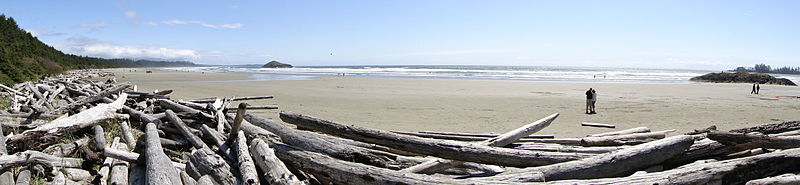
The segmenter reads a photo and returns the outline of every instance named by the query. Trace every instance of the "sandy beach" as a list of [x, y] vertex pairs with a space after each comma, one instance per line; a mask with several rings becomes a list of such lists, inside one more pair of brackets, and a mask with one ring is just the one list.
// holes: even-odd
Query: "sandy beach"
[[[679, 134], [714, 125], [723, 130], [790, 120], [800, 120], [800, 98], [774, 98], [778, 96], [800, 96], [800, 87], [762, 85], [760, 95], [750, 95], [750, 84], [724, 84], [702, 83], [672, 84], [640, 84], [474, 80], [436, 79], [393, 79], [330, 77], [300, 80], [255, 81], [248, 74], [157, 71], [147, 74], [144, 69], [110, 69], [117, 74], [117, 81], [136, 84], [140, 91], [171, 89], [176, 91], [170, 96], [175, 99], [269, 95], [276, 96], [270, 100], [251, 101], [251, 105], [278, 105], [280, 110], [256, 110], [250, 111], [276, 120], [280, 111], [289, 111], [349, 124], [385, 130], [414, 131], [490, 132], [502, 133], [554, 113], [561, 113], [558, 118], [539, 134], [553, 134], [559, 137], [578, 137], [590, 134], [643, 126], [656, 130], [676, 129]], [[585, 92], [590, 87], [596, 89], [598, 94], [597, 113], [592, 115], [584, 114]], [[616, 124], [617, 129], [582, 127], [581, 122]]]

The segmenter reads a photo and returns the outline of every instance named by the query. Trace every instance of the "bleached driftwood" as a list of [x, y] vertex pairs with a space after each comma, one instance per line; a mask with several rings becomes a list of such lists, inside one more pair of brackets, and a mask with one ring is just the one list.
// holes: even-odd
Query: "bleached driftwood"
[[741, 150], [759, 148], [782, 149], [796, 148], [800, 147], [800, 136], [771, 136], [751, 134], [741, 133], [733, 133], [718, 131], [713, 132], [709, 132], [707, 135], [708, 138], [722, 143], [726, 145], [736, 145], [737, 148]]
[[189, 131], [189, 127], [171, 110], [166, 110], [166, 114], [169, 121], [174, 126], [178, 129], [195, 148], [200, 149], [204, 148], [208, 148], [208, 147], [200, 138], [193, 134]]
[[273, 150], [266, 144], [266, 142], [260, 139], [256, 138], [251, 141], [250, 152], [256, 164], [260, 169], [264, 173], [260, 175], [265, 179], [267, 184], [286, 185], [298, 185], [303, 183], [294, 175], [290, 172], [283, 162], [278, 159], [275, 155]]
[[127, 98], [126, 94], [121, 94], [119, 98], [112, 103], [108, 104], [99, 104], [96, 106], [89, 109], [68, 117], [56, 119], [49, 123], [30, 130], [25, 131], [18, 135], [15, 135], [8, 140], [11, 142], [18, 142], [24, 140], [34, 139], [39, 136], [48, 134], [53, 135], [60, 135], [80, 129], [98, 124], [108, 120], [119, 119], [127, 119], [128, 116], [123, 114], [117, 114], [116, 111], [122, 108], [123, 105]]
[[70, 158], [58, 157], [46, 154], [38, 151], [29, 150], [27, 151], [20, 152], [10, 155], [4, 155], [0, 156], [0, 169], [8, 168], [25, 165], [33, 163], [45, 164], [49, 165], [53, 167], [63, 167], [80, 168], [84, 160], [77, 158]]
[[[417, 133], [430, 134], [442, 135], [457, 136], [478, 137], [487, 138], [491, 138], [499, 136], [501, 134], [483, 133], [461, 133], [453, 132], [433, 131], [420, 131]], [[554, 138], [554, 136], [552, 135], [531, 135], [521, 138], [524, 139], [541, 139]]]
[[800, 121], [787, 121], [787, 122], [768, 124], [764, 124], [757, 126], [745, 128], [731, 130], [730, 132], [740, 133], [744, 133], [759, 132], [765, 134], [774, 134], [795, 130], [800, 130]]
[[[693, 139], [689, 136], [681, 135], [634, 146], [613, 152], [599, 155], [589, 158], [561, 163], [536, 167], [527, 168], [519, 170], [506, 172], [495, 176], [485, 178], [490, 180], [501, 181], [532, 182], [547, 180], [580, 179], [615, 177], [630, 174], [638, 170], [646, 168], [662, 162], [679, 154], [692, 145]], [[541, 174], [542, 176], [534, 175], [532, 174]]]
[[582, 121], [581, 126], [596, 127], [611, 128], [615, 128], [615, 125], [599, 123], [593, 123], [583, 122]]
[[746, 185], [793, 185], [800, 184], [800, 175], [794, 174], [786, 174], [778, 176], [763, 178], [761, 179], [751, 180], [746, 183]]
[[144, 153], [146, 184], [163, 184], [167, 185], [174, 184], [181, 184], [180, 176], [176, 169], [172, 165], [170, 160], [164, 152], [161, 146], [160, 141], [155, 124], [149, 122], [146, 126], [145, 136], [144, 134], [145, 151]]
[[[100, 184], [103, 185], [107, 184], [109, 176], [114, 160], [114, 159], [110, 157], [106, 157], [103, 162], [102, 166], [100, 168], [97, 172], [97, 174], [99, 177]], [[115, 137], [112, 142], [113, 143], [109, 146], [112, 148], [118, 148], [120, 138], [119, 137]]]
[[666, 130], [668, 131], [663, 131], [644, 133], [638, 133], [619, 135], [608, 136], [592, 137], [586, 137], [581, 139], [581, 146], [606, 146], [623, 145], [631, 141], [648, 140], [665, 138], [667, 133], [674, 132], [674, 130]]
[[591, 156], [586, 154], [547, 152], [520, 150], [505, 148], [486, 146], [462, 142], [441, 140], [402, 135], [384, 131], [345, 125], [308, 116], [284, 112], [280, 112], [280, 118], [285, 122], [298, 125], [298, 127], [307, 128], [333, 135], [358, 141], [373, 143], [408, 151], [453, 160], [466, 161], [506, 166], [523, 167], [545, 165], [563, 162], [585, 158]]
[[[128, 162], [123, 160], [116, 160], [116, 159], [112, 162], [111, 167], [110, 178], [108, 182], [108, 184], [115, 185], [127, 185], [128, 183]], [[127, 151], [128, 149], [127, 145], [124, 143], [120, 143], [117, 147], [116, 149], [122, 151]]]
[[259, 183], [257, 170], [247, 146], [247, 139], [243, 131], [239, 131], [238, 134], [237, 140], [231, 145], [235, 155], [238, 163], [237, 166], [241, 175], [242, 183], [250, 185], [260, 184]]
[[236, 178], [231, 172], [231, 168], [225, 161], [222, 157], [205, 148], [193, 151], [189, 157], [192, 164], [198, 171], [200, 175], [210, 175], [214, 180], [217, 184], [224, 185], [234, 185], [236, 182]]
[[[480, 142], [479, 145], [492, 146], [497, 146], [501, 147], [510, 144], [523, 137], [537, 132], [550, 125], [551, 122], [557, 118], [559, 114], [556, 113], [539, 120], [493, 138]], [[401, 170], [402, 171], [407, 172], [429, 174], [435, 173], [464, 163], [460, 161], [448, 160], [432, 160]]]
[[551, 181], [547, 184], [657, 184], [743, 184], [750, 180], [763, 178], [791, 172], [797, 169], [796, 167], [800, 165], [800, 149], [790, 149], [769, 153], [747, 157], [721, 161], [707, 162], [709, 161], [700, 161], [674, 169], [660, 172], [648, 173], [626, 177], [583, 180], [573, 180]]
[[634, 128], [618, 131], [609, 132], [597, 134], [587, 135], [587, 137], [595, 137], [610, 136], [621, 135], [639, 133], [646, 133], [652, 131], [647, 127], [638, 127]]
[[[59, 108], [53, 111], [54, 114], [58, 114], [63, 113], [69, 110], [71, 110], [79, 106], [89, 103], [94, 102], [103, 98], [120, 92], [130, 87], [132, 85], [128, 84], [121, 84], [114, 87], [104, 91], [96, 95], [86, 97], [69, 104], [69, 105], [62, 107]], [[126, 97], [127, 97], [127, 94], [123, 93]], [[127, 98], [121, 98], [123, 99], [127, 99]], [[121, 108], [116, 108], [119, 109]]]

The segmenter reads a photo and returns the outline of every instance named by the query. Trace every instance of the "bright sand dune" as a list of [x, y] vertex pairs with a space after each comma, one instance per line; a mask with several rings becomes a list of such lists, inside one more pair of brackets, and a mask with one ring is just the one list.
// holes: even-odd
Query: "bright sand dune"
[[[426, 130], [463, 132], [505, 132], [553, 113], [561, 114], [553, 124], [539, 133], [544, 134], [554, 134], [559, 137], [576, 137], [589, 134], [643, 126], [656, 130], [676, 129], [681, 133], [714, 125], [723, 130], [789, 120], [800, 120], [800, 99], [789, 99], [767, 100], [779, 95], [800, 95], [798, 87], [762, 85], [761, 95], [750, 95], [750, 84], [717, 84], [701, 83], [679, 84], [634, 84], [555, 82], [428, 79], [380, 79], [337, 77], [320, 78], [309, 80], [275, 81], [251, 81], [246, 74], [179, 72], [156, 71], [146, 75], [143, 68], [132, 74], [126, 69], [115, 69], [118, 81], [129, 81], [137, 85], [140, 91], [171, 89], [176, 91], [170, 96], [176, 99], [243, 96], [274, 95], [275, 100], [251, 101], [251, 105], [278, 105], [281, 109], [250, 111], [269, 118], [276, 119], [279, 111], [292, 111], [344, 123], [385, 130], [419, 131]], [[597, 115], [584, 115], [585, 92], [590, 86], [598, 91]], [[614, 124], [618, 129], [581, 127], [580, 122], [592, 122]]]

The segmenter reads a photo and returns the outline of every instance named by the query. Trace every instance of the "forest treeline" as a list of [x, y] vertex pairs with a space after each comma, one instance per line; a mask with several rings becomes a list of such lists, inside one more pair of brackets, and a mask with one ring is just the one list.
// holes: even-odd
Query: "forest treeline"
[[177, 62], [165, 61], [138, 60], [124, 59], [107, 59], [66, 54], [42, 42], [28, 32], [20, 28], [13, 18], [0, 14], [0, 83], [7, 85], [36, 79], [43, 75], [57, 74], [67, 70], [78, 69], [101, 68], [145, 67], [167, 67], [190, 66], [197, 66], [194, 63], [181, 61]]
[[740, 72], [750, 72], [763, 73], [784, 74], [800, 74], [800, 67], [782, 67], [773, 69], [770, 65], [762, 64], [757, 64], [753, 67], [738, 67], [733, 71]]

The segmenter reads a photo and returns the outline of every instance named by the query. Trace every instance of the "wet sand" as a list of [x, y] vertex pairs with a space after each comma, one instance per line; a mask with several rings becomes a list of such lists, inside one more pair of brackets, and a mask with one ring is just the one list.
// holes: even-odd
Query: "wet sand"
[[[676, 129], [678, 134], [715, 125], [722, 130], [790, 120], [800, 120], [800, 98], [774, 98], [778, 96], [800, 96], [800, 87], [762, 85], [760, 95], [750, 95], [751, 84], [724, 84], [702, 83], [672, 84], [639, 84], [476, 80], [438, 79], [387, 79], [340, 77], [329, 77], [301, 80], [255, 81], [246, 74], [157, 71], [147, 74], [144, 69], [128, 72], [135, 69], [112, 69], [120, 82], [128, 81], [137, 85], [140, 91], [171, 89], [176, 91], [170, 96], [175, 99], [193, 99], [197, 98], [272, 95], [274, 99], [269, 100], [249, 101], [253, 105], [278, 105], [280, 110], [254, 110], [250, 111], [266, 117], [278, 120], [278, 111], [289, 111], [354, 125], [386, 130], [415, 131], [488, 132], [502, 133], [554, 113], [561, 113], [557, 120], [538, 134], [553, 134], [559, 137], [578, 137], [590, 134], [643, 126], [656, 130]], [[597, 114], [584, 114], [585, 97], [584, 92], [590, 87], [596, 89], [598, 94]], [[617, 125], [616, 129], [586, 127], [579, 126], [582, 121]]]

